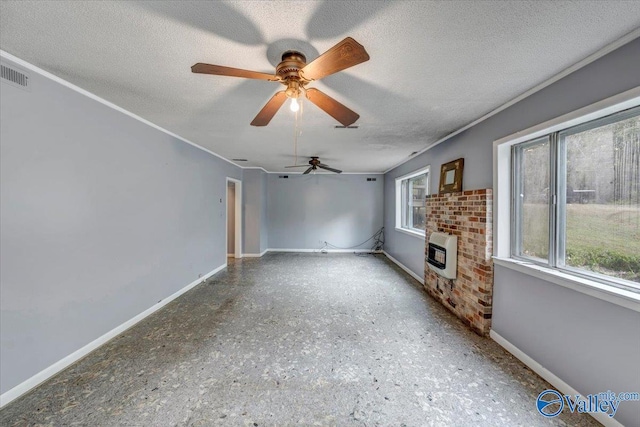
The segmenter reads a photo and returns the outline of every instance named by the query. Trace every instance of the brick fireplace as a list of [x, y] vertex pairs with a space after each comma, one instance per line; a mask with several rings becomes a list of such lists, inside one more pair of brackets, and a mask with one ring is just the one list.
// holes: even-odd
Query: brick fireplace
[[[438, 300], [477, 333], [484, 336], [488, 335], [491, 326], [493, 277], [492, 246], [492, 189], [481, 189], [440, 195], [431, 195], [426, 197], [426, 212], [427, 222], [425, 250], [425, 287], [428, 293]], [[427, 266], [428, 243], [430, 234], [437, 231], [458, 236], [457, 269], [457, 279], [445, 279], [434, 272]]]

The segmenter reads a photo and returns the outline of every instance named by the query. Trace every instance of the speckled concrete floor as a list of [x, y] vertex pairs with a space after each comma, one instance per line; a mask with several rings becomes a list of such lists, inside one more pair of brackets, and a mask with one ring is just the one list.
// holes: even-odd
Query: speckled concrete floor
[[382, 256], [271, 253], [260, 259], [246, 259], [232, 263], [228, 269], [200, 285], [30, 393], [0, 410], [0, 425], [175, 426], [246, 425], [433, 426], [477, 426], [598, 425], [590, 416], [564, 413], [559, 418], [545, 419], [535, 411], [536, 395], [550, 386], [492, 341], [475, 335], [422, 291], [418, 283]]

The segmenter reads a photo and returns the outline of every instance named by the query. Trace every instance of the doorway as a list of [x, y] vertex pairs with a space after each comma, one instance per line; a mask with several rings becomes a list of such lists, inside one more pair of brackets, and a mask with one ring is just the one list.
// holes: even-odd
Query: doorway
[[226, 183], [226, 249], [227, 257], [238, 258], [242, 257], [241, 245], [242, 239], [242, 202], [242, 185], [241, 181], [231, 178], [227, 178]]

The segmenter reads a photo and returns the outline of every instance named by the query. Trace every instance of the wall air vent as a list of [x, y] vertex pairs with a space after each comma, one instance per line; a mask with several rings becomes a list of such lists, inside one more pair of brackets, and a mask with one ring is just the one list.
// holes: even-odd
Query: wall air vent
[[234, 158], [231, 160], [241, 162], [245, 162], [249, 161], [247, 159], [239, 158]]
[[365, 180], [370, 181], [375, 181], [378, 179], [376, 178], [369, 178], [369, 177]]
[[288, 179], [288, 175], [279, 175], [279, 178], [284, 179]]
[[336, 125], [335, 128], [338, 129], [356, 129], [360, 126], [356, 125], [345, 126], [341, 125]]
[[0, 64], [0, 73], [1, 81], [9, 84], [15, 87], [25, 90], [30, 91], [29, 75], [25, 72], [14, 67], [3, 64]]

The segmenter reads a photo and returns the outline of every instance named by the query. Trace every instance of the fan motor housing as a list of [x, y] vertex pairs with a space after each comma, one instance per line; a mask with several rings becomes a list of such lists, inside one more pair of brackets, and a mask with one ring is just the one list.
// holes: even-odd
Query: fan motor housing
[[282, 84], [287, 84], [287, 80], [301, 80], [299, 74], [299, 70], [303, 68], [306, 64], [306, 58], [304, 54], [294, 50], [290, 50], [283, 53], [281, 61], [276, 68], [276, 73], [282, 80]]

